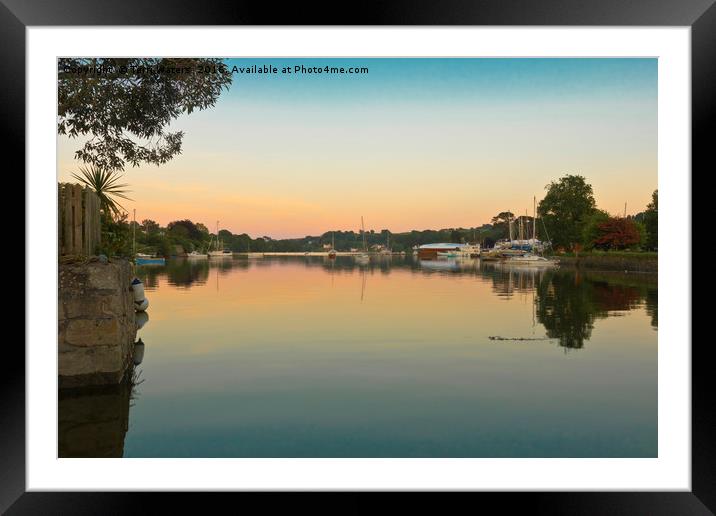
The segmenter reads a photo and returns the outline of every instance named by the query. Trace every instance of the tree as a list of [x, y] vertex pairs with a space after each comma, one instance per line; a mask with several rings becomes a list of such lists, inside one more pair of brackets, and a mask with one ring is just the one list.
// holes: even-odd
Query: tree
[[630, 219], [634, 224], [638, 234], [638, 240], [639, 246], [642, 250], [646, 248], [647, 236], [646, 226], [641, 222], [634, 219]]
[[167, 227], [168, 232], [176, 236], [201, 241], [204, 235], [191, 220], [183, 219], [184, 220], [173, 221], [168, 224]]
[[91, 164], [89, 167], [79, 166], [81, 174], [73, 173], [73, 177], [96, 192], [100, 202], [100, 207], [106, 217], [117, 219], [124, 209], [116, 198], [120, 198], [131, 200], [126, 194], [126, 190], [127, 184], [118, 183], [122, 176], [115, 171], [109, 170], [103, 170]]
[[229, 87], [232, 81], [231, 73], [220, 59], [188, 58], [95, 58], [91, 59], [59, 58], [58, 63], [58, 133], [74, 138], [85, 136], [89, 138], [74, 156], [78, 159], [106, 171], [123, 170], [127, 162], [136, 167], [143, 162], [159, 165], [165, 163], [181, 152], [183, 131], [168, 132], [166, 127], [182, 113], [190, 114], [196, 109], [203, 110], [215, 104], [221, 92]]
[[505, 212], [501, 212], [497, 215], [492, 218], [491, 222], [493, 225], [504, 224], [508, 224], [510, 220], [514, 220], [514, 213], [507, 211]]
[[611, 216], [605, 210], [595, 209], [592, 214], [588, 216], [584, 223], [582, 234], [582, 243], [585, 249], [589, 250], [593, 248], [595, 240], [599, 237], [600, 233], [598, 227], [601, 224], [609, 220]]
[[609, 219], [597, 225], [597, 237], [594, 241], [594, 247], [605, 249], [614, 249], [618, 250], [627, 248], [639, 244], [640, 240], [640, 233], [636, 223], [632, 219], [610, 217]]
[[643, 222], [646, 230], [646, 237], [645, 246], [647, 249], [656, 250], [658, 247], [658, 190], [655, 190], [652, 195], [652, 201], [647, 205], [647, 209], [644, 213], [644, 218]]
[[144, 219], [141, 223], [142, 229], [148, 237], [149, 236], [159, 233], [159, 224], [153, 220], [149, 219]]
[[593, 212], [595, 208], [595, 201], [592, 186], [587, 183], [584, 177], [577, 175], [566, 175], [557, 181], [552, 182], [546, 186], [547, 193], [543, 200], [539, 202], [538, 212], [547, 228], [548, 235], [554, 247], [563, 247], [570, 250], [577, 244], [581, 242], [584, 224], [587, 219]]
[[511, 220], [514, 220], [514, 213], [507, 211], [501, 212], [497, 215], [493, 217], [491, 221], [492, 225], [490, 237], [493, 240], [498, 240], [502, 238], [507, 238], [509, 235], [509, 224]]

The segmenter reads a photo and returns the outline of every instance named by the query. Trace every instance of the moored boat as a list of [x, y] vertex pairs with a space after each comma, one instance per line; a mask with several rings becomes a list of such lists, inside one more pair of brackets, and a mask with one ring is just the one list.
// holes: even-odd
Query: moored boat
[[367, 244], [363, 218], [361, 215], [361, 226], [363, 241], [363, 252], [355, 256], [356, 262], [360, 265], [366, 265], [370, 262], [370, 257], [367, 251]]
[[208, 257], [211, 258], [220, 258], [233, 257], [233, 253], [229, 250], [223, 249], [225, 250], [219, 250], [211, 251], [208, 253]]
[[[209, 250], [207, 254], [209, 258], [222, 258], [233, 257], [233, 253], [231, 250], [225, 249], [223, 247], [222, 241], [218, 238], [219, 230], [219, 221], [217, 221], [216, 226], [216, 231], [217, 235], [215, 247], [213, 250]], [[209, 244], [209, 249], [211, 249], [211, 244], [213, 240], [213, 234]]]
[[332, 232], [332, 239], [331, 248], [328, 253], [328, 258], [332, 259], [336, 257], [337, 253], [335, 249], [335, 243], [334, 232]]
[[508, 258], [504, 260], [504, 263], [510, 265], [517, 265], [540, 266], [555, 266], [559, 264], [558, 260], [545, 258], [545, 257], [532, 254], [526, 254], [519, 256], [513, 256]]
[[167, 262], [164, 257], [160, 257], [144, 255], [138, 253], [135, 259], [135, 265], [163, 265]]
[[367, 265], [370, 261], [370, 257], [369, 255], [365, 253], [360, 253], [362, 254], [355, 255], [355, 261], [360, 265]]
[[439, 256], [443, 256], [445, 255], [440, 253], [452, 253], [456, 256], [464, 249], [469, 248], [468, 244], [456, 243], [434, 243], [430, 244], [423, 244], [417, 248], [419, 258], [424, 259], [433, 259]]

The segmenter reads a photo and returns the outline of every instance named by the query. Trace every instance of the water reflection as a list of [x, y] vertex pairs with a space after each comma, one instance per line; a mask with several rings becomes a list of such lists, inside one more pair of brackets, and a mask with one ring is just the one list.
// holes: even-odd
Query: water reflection
[[655, 284], [654, 288], [647, 289], [646, 300], [646, 312], [650, 315], [651, 319], [651, 324], [655, 330], [658, 328], [658, 290]]
[[137, 267], [137, 274], [144, 283], [146, 289], [151, 290], [157, 288], [159, 277], [167, 276], [171, 285], [183, 288], [189, 288], [194, 285], [202, 285], [206, 283], [208, 278], [210, 265], [208, 260], [197, 260], [182, 258], [169, 260], [165, 266]]
[[[142, 365], [148, 377], [140, 402], [130, 409], [126, 391], [121, 399], [92, 401], [92, 394], [61, 396], [60, 448], [65, 455], [109, 454], [142, 457], [451, 457], [577, 457], [656, 456], [656, 377], [657, 281], [655, 275], [586, 272], [564, 269], [511, 268], [474, 259], [424, 261], [410, 256], [372, 257], [365, 263], [344, 255], [333, 258], [302, 256], [201, 261], [171, 260], [163, 267], [137, 269], [146, 285], [153, 285], [151, 321], [141, 332], [147, 343]], [[101, 411], [112, 403], [115, 420]], [[132, 423], [127, 432], [126, 410]]]
[[301, 262], [306, 268], [321, 268], [332, 274], [359, 272], [363, 274], [384, 273], [408, 270], [414, 273], [472, 275], [491, 283], [496, 298], [507, 300], [518, 294], [536, 293], [534, 301], [538, 320], [546, 328], [548, 336], [559, 340], [559, 344], [567, 348], [582, 348], [585, 340], [589, 340], [594, 320], [645, 306], [655, 330], [658, 325], [658, 301], [656, 275], [644, 274], [603, 273], [523, 267], [508, 267], [495, 262], [482, 262], [478, 259], [446, 259], [424, 260], [409, 256], [387, 256], [375, 255], [363, 262], [359, 257], [341, 256], [334, 259], [319, 256], [223, 259], [219, 260], [204, 260], [172, 259], [164, 266], [139, 267], [137, 273], [149, 290], [156, 289], [161, 278], [166, 278], [169, 285], [185, 289], [206, 285], [212, 268], [215, 288], [219, 289], [220, 277], [237, 270], [263, 269]]
[[[549, 336], [559, 340], [559, 345], [568, 348], [582, 348], [591, 335], [595, 320], [617, 315], [652, 302], [656, 302], [656, 280], [653, 276], [600, 273], [585, 273], [566, 271], [549, 271], [537, 286], [536, 314], [539, 322], [543, 324]], [[656, 309], [654, 307], [651, 320], [652, 326], [657, 327]]]
[[[97, 458], [123, 457], [125, 437], [129, 427], [129, 412], [135, 401], [139, 396], [139, 387], [143, 381], [141, 371], [137, 367], [143, 362], [145, 351], [145, 344], [140, 337], [134, 344], [131, 364], [119, 385], [95, 386], [82, 388], [60, 389], [58, 393], [58, 457]], [[136, 318], [138, 330], [145, 326], [148, 321], [147, 312], [138, 312]]]
[[132, 383], [128, 378], [119, 385], [78, 389], [60, 389], [58, 400], [58, 457], [123, 457], [125, 436], [128, 429], [130, 401], [132, 394]]

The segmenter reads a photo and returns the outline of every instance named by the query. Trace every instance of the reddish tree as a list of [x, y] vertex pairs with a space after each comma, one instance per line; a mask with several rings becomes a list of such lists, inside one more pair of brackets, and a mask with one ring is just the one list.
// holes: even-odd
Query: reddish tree
[[619, 218], [610, 217], [608, 220], [597, 225], [597, 231], [598, 235], [594, 242], [595, 247], [606, 249], [624, 249], [640, 242], [640, 234], [636, 225], [631, 219]]

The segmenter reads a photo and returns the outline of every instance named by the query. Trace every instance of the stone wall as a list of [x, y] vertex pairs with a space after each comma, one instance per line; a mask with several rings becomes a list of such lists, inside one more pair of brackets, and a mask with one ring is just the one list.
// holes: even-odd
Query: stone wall
[[136, 332], [133, 296], [130, 284], [133, 276], [131, 263], [122, 259], [103, 263], [97, 260], [86, 263], [59, 264], [58, 361], [60, 388], [91, 385], [116, 384], [121, 381], [130, 363]]

